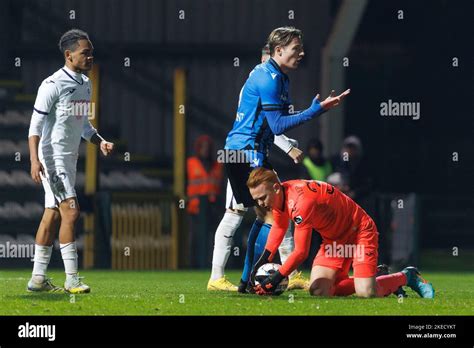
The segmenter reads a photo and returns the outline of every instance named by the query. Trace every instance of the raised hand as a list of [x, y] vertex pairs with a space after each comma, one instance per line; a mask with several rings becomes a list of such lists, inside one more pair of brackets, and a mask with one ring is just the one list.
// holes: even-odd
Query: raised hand
[[[322, 108], [323, 107], [326, 111], [340, 104], [345, 97], [350, 94], [350, 89], [348, 89], [342, 93], [341, 94], [336, 96], [335, 92], [333, 89], [330, 94], [325, 100], [320, 103]], [[317, 98], [315, 99], [319, 99], [319, 95], [315, 97]]]

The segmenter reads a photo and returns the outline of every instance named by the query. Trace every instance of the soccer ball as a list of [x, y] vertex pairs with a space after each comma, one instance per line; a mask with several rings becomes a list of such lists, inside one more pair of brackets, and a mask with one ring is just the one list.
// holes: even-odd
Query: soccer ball
[[[255, 284], [258, 285], [264, 280], [271, 275], [280, 269], [281, 265], [280, 264], [272, 263], [269, 263], [262, 265], [257, 271], [255, 278]], [[280, 283], [274, 290], [271, 295], [279, 295], [281, 294], [287, 289], [288, 285], [288, 277], [285, 277]]]

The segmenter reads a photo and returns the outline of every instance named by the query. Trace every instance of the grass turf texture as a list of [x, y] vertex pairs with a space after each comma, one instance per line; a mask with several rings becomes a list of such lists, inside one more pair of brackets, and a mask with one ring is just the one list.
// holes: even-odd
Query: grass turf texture
[[[395, 296], [372, 299], [359, 299], [353, 296], [345, 298], [316, 298], [301, 290], [286, 292], [278, 297], [264, 297], [225, 292], [208, 292], [206, 288], [209, 272], [187, 271], [170, 272], [98, 271], [83, 271], [84, 280], [92, 289], [90, 294], [76, 295], [72, 298], [69, 294], [27, 293], [25, 289], [31, 270], [9, 270], [0, 272], [0, 315], [474, 315], [474, 273], [424, 273], [423, 276], [434, 284], [437, 297], [433, 300], [422, 299], [410, 289], [406, 288], [409, 295], [401, 304]], [[65, 275], [60, 271], [51, 271], [49, 275], [55, 285], [61, 286]], [[241, 272], [228, 272], [228, 278], [236, 284]]]

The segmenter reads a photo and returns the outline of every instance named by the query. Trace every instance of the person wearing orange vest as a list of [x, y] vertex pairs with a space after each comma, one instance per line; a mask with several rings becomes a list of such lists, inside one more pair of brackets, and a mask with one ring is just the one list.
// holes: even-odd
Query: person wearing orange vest
[[[217, 198], [220, 193], [223, 176], [223, 165], [215, 160], [213, 155], [214, 151], [214, 143], [211, 137], [207, 135], [201, 135], [196, 140], [194, 145], [195, 155], [187, 159], [187, 178], [188, 182], [187, 187], [187, 211], [190, 216], [190, 242], [191, 266], [202, 268], [208, 265], [210, 255], [208, 251], [211, 236], [202, 231], [212, 230], [212, 218], [200, 216], [200, 202], [203, 196], [207, 196], [208, 203], [212, 205], [216, 202]], [[208, 212], [201, 212], [209, 217]], [[199, 226], [206, 223], [208, 226]]]
[[223, 169], [222, 164], [214, 160], [212, 155], [213, 145], [212, 139], [207, 135], [202, 135], [195, 141], [195, 150], [196, 156], [189, 157], [187, 160], [187, 176], [188, 180], [187, 193], [188, 199], [187, 210], [189, 214], [195, 215], [199, 214], [199, 196], [207, 195], [210, 203], [215, 203], [217, 195], [219, 194], [223, 175]]

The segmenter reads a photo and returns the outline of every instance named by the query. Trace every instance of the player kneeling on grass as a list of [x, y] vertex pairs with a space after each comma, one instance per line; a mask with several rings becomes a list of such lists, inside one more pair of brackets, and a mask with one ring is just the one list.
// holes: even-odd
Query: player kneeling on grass
[[[31, 178], [38, 184], [42, 183], [45, 193], [45, 210], [36, 237], [33, 272], [27, 288], [30, 291], [61, 292], [65, 290], [70, 293], [86, 293], [91, 290], [78, 275], [78, 257], [74, 234], [74, 225], [79, 216], [79, 208], [75, 189], [76, 167], [81, 137], [99, 146], [104, 155], [108, 155], [113, 149], [114, 144], [106, 141], [100, 136], [91, 124], [88, 117], [94, 109], [90, 102], [91, 96], [91, 85], [89, 79], [81, 73], [91, 70], [93, 61], [93, 47], [86, 32], [74, 28], [66, 33], [60, 38], [59, 47], [65, 58], [65, 66], [43, 81], [38, 91], [29, 131], [29, 144], [31, 164]], [[57, 225], [60, 219], [59, 238], [61, 252], [65, 268], [66, 278], [64, 289], [53, 285], [46, 275], [47, 268], [50, 261]]]
[[[252, 270], [252, 281], [260, 266], [272, 260], [285, 234], [290, 218], [295, 222], [294, 240], [295, 248], [279, 270], [255, 287], [256, 293], [263, 295], [272, 293], [273, 289], [308, 257], [312, 231], [316, 230], [321, 234], [323, 242], [314, 260], [310, 282], [310, 294], [316, 296], [347, 296], [355, 293], [360, 297], [381, 297], [390, 295], [403, 286], [408, 286], [424, 298], [434, 298], [434, 290], [432, 285], [421, 278], [416, 268], [408, 267], [401, 272], [377, 277], [378, 233], [375, 223], [365, 211], [350, 198], [331, 185], [324, 182], [305, 180], [292, 180], [281, 183], [273, 171], [263, 168], [257, 168], [252, 171], [247, 182], [251, 195], [259, 206], [272, 211], [274, 220], [263, 254]], [[349, 278], [348, 273], [352, 264], [355, 277]]]

